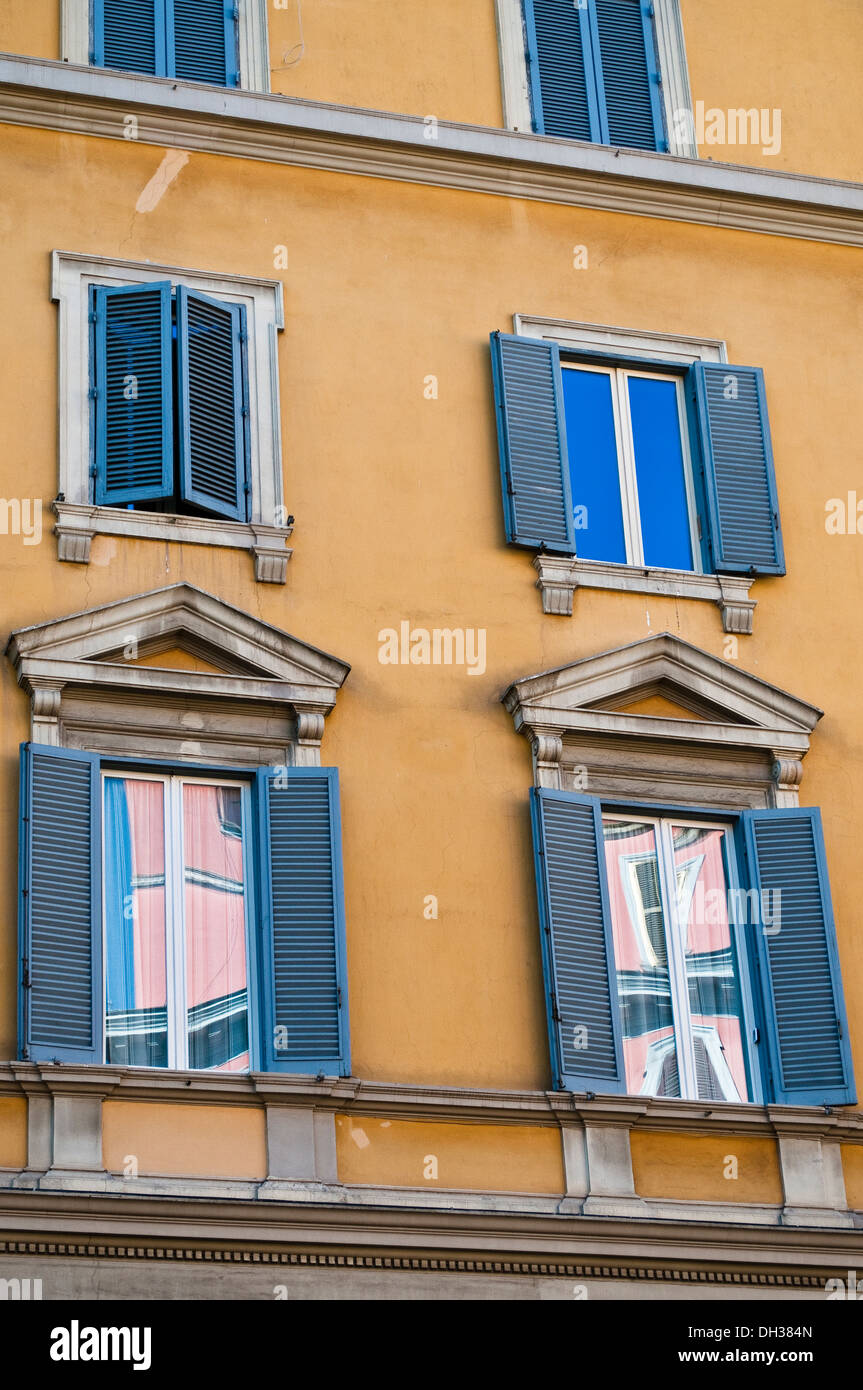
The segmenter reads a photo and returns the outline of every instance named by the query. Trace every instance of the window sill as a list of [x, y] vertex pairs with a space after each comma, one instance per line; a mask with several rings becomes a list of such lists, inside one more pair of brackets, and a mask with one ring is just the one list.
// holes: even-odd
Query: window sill
[[58, 545], [58, 557], [61, 561], [89, 564], [93, 535], [106, 535], [248, 550], [254, 558], [256, 582], [282, 584], [286, 582], [287, 564], [293, 552], [285, 544], [292, 534], [292, 526], [279, 527], [253, 522], [248, 524], [224, 519], [174, 515], [154, 512], [134, 511], [54, 501], [53, 508], [57, 521], [54, 531]]
[[754, 580], [743, 576], [700, 574], [668, 569], [640, 568], [543, 553], [536, 556], [533, 562], [538, 574], [536, 586], [541, 592], [544, 613], [572, 617], [574, 590], [581, 587], [707, 600], [716, 603], [721, 608], [724, 631], [747, 636], [753, 631], [753, 614], [757, 602], [747, 597]]

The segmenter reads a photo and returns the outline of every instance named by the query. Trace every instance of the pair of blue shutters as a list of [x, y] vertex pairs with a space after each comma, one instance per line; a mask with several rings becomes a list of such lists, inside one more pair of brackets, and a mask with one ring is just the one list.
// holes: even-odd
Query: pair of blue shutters
[[92, 0], [92, 61], [96, 66], [227, 86], [236, 86], [239, 82], [236, 5], [222, 0]]
[[[304, 1074], [350, 1075], [350, 1067], [338, 772], [330, 768], [262, 769], [256, 772], [257, 927], [253, 936], [250, 1017], [257, 1020], [257, 1045], [252, 1041], [253, 1068]], [[99, 756], [87, 752], [30, 744], [22, 746], [20, 846], [20, 944], [19, 1045], [23, 1059], [98, 1064], [103, 1062], [104, 962], [102, 916], [101, 780]]]
[[[785, 1104], [854, 1104], [856, 1096], [820, 815], [814, 808], [745, 811], [740, 817], [739, 832], [751, 890], [781, 894], [779, 932], [770, 936], [757, 925], [746, 926], [748, 968], [754, 982], [767, 1050], [765, 1081], [768, 1101]], [[550, 1045], [555, 1086], [576, 1092], [621, 1093], [626, 1091], [600, 804], [597, 799], [570, 793], [533, 789], [531, 800]]]
[[[692, 453], [700, 462], [700, 486], [706, 522], [706, 565], [715, 572], [753, 575], [786, 573], [763, 372], [760, 368], [698, 362], [687, 370], [687, 392]], [[567, 438], [563, 401], [560, 350], [558, 344], [494, 332], [491, 336], [493, 374], [507, 541], [526, 547], [576, 555], [576, 544], [570, 482], [570, 450], [578, 451], [578, 440]]]
[[248, 520], [247, 460], [249, 419], [244, 306], [216, 300], [180, 285], [174, 297], [170, 281], [135, 286], [97, 287], [93, 290], [95, 423], [94, 498], [97, 505], [115, 506], [174, 498], [234, 520]]
[[668, 149], [662, 111], [661, 84], [656, 51], [652, 4], [647, 0], [524, 0], [524, 19], [534, 123], [536, 132], [609, 145], [660, 151]]

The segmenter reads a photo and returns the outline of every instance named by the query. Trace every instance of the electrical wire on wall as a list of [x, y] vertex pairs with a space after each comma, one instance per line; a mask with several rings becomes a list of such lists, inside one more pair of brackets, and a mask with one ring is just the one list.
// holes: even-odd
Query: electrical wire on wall
[[301, 0], [296, 0], [297, 15], [299, 35], [299, 41], [289, 48], [283, 51], [282, 58], [282, 64], [278, 67], [271, 69], [272, 73], [289, 70], [298, 64], [304, 56], [305, 47], [303, 30]]

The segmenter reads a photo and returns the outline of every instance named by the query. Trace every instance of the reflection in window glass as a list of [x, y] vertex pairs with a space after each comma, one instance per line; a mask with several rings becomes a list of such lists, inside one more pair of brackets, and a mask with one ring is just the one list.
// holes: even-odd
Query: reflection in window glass
[[612, 398], [612, 378], [609, 374], [576, 369], [566, 369], [562, 373], [567, 441], [570, 469], [572, 503], [578, 518], [581, 507], [587, 523], [576, 531], [577, 552], [583, 558], [626, 564], [627, 559], [624, 532], [615, 420]]

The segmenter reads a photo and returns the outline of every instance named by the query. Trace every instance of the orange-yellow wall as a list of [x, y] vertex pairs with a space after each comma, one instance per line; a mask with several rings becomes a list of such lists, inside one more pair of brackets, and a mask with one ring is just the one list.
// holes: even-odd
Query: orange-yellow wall
[[0, 1168], [23, 1168], [27, 1161], [27, 1101], [24, 1099], [0, 1097]]
[[[755, 636], [738, 640], [740, 666], [826, 709], [805, 765], [802, 802], [822, 805], [857, 1072], [863, 1076], [863, 925], [859, 900], [859, 826], [863, 817], [858, 683], [853, 676], [862, 638], [863, 537], [825, 534], [825, 502], [860, 483], [859, 354], [862, 303], [858, 250], [194, 154], [151, 213], [135, 213], [137, 198], [158, 167], [164, 151], [141, 144], [3, 126], [4, 196], [1, 214], [5, 297], [0, 329], [0, 497], [32, 495], [45, 501], [45, 537], [39, 547], [0, 534], [4, 632], [185, 579], [350, 662], [353, 668], [325, 732], [322, 760], [341, 769], [353, 1070], [363, 1078], [468, 1087], [543, 1088], [550, 1084], [528, 813], [529, 749], [498, 702], [511, 680], [668, 629], [720, 656], [729, 654], [717, 607], [701, 602], [581, 590], [572, 620], [543, 615], [529, 555], [504, 547], [487, 339], [490, 329], [511, 329], [513, 311], [727, 339], [731, 360], [765, 366], [789, 576], [756, 581]], [[249, 555], [206, 547], [96, 538], [90, 566], [58, 563], [47, 507], [57, 491], [56, 307], [49, 300], [51, 248], [284, 279], [287, 324], [278, 347], [286, 502], [296, 521], [287, 586], [255, 585]], [[107, 1103], [110, 1162], [140, 1151], [150, 1171], [226, 1172], [233, 1162], [232, 1129], [192, 1106], [178, 1154], [172, 1107]], [[487, 631], [488, 668], [475, 678], [456, 668], [391, 667], [378, 663], [378, 632], [405, 619], [422, 626], [479, 627]], [[4, 660], [0, 666], [0, 854], [15, 864], [18, 744], [29, 733], [29, 704]], [[15, 884], [7, 872], [0, 893], [0, 1056], [15, 1055]], [[497, 1157], [487, 1170], [526, 1190], [550, 1190], [549, 1130], [526, 1137], [517, 1185]], [[415, 1162], [396, 1135], [371, 1146], [380, 1163], [352, 1181], [381, 1182]], [[589, 270], [573, 271], [572, 245], [588, 246]], [[289, 270], [274, 271], [274, 246], [289, 246]], [[372, 1156], [342, 1143], [353, 1164], [368, 1165]], [[439, 399], [423, 396], [429, 374], [439, 377]], [[427, 895], [438, 898], [438, 920], [423, 916]], [[476, 1127], [459, 1127], [481, 1147]]]
[[230, 1179], [262, 1180], [267, 1172], [265, 1111], [251, 1107], [123, 1101], [109, 1101], [102, 1106], [103, 1162], [108, 1172], [130, 1176], [190, 1176]]
[[445, 1124], [367, 1119], [356, 1121], [347, 1116], [336, 1116], [336, 1134], [339, 1181], [350, 1184], [358, 1184], [559, 1194], [565, 1189], [560, 1133], [557, 1128], [532, 1126], [503, 1126], [449, 1123]]
[[695, 1136], [634, 1130], [631, 1135], [631, 1150], [636, 1193], [646, 1198], [667, 1198], [711, 1202], [783, 1204], [783, 1193], [777, 1146], [770, 1138], [734, 1136]]
[[[763, 145], [701, 145], [703, 158], [849, 180], [863, 180], [863, 162], [858, 135], [863, 112], [859, 71], [863, 42], [863, 5], [854, 0], [802, 0], [680, 0], [693, 102], [703, 101], [706, 109], [752, 108], [782, 111], [782, 143], [778, 154], [763, 154]], [[496, 127], [502, 125], [502, 97], [494, 0], [397, 0], [288, 0], [278, 7], [270, 0], [268, 14], [272, 92], [289, 96]], [[60, 0], [30, 0], [26, 3], [0, 5], [0, 51], [53, 59], [61, 57]]]

